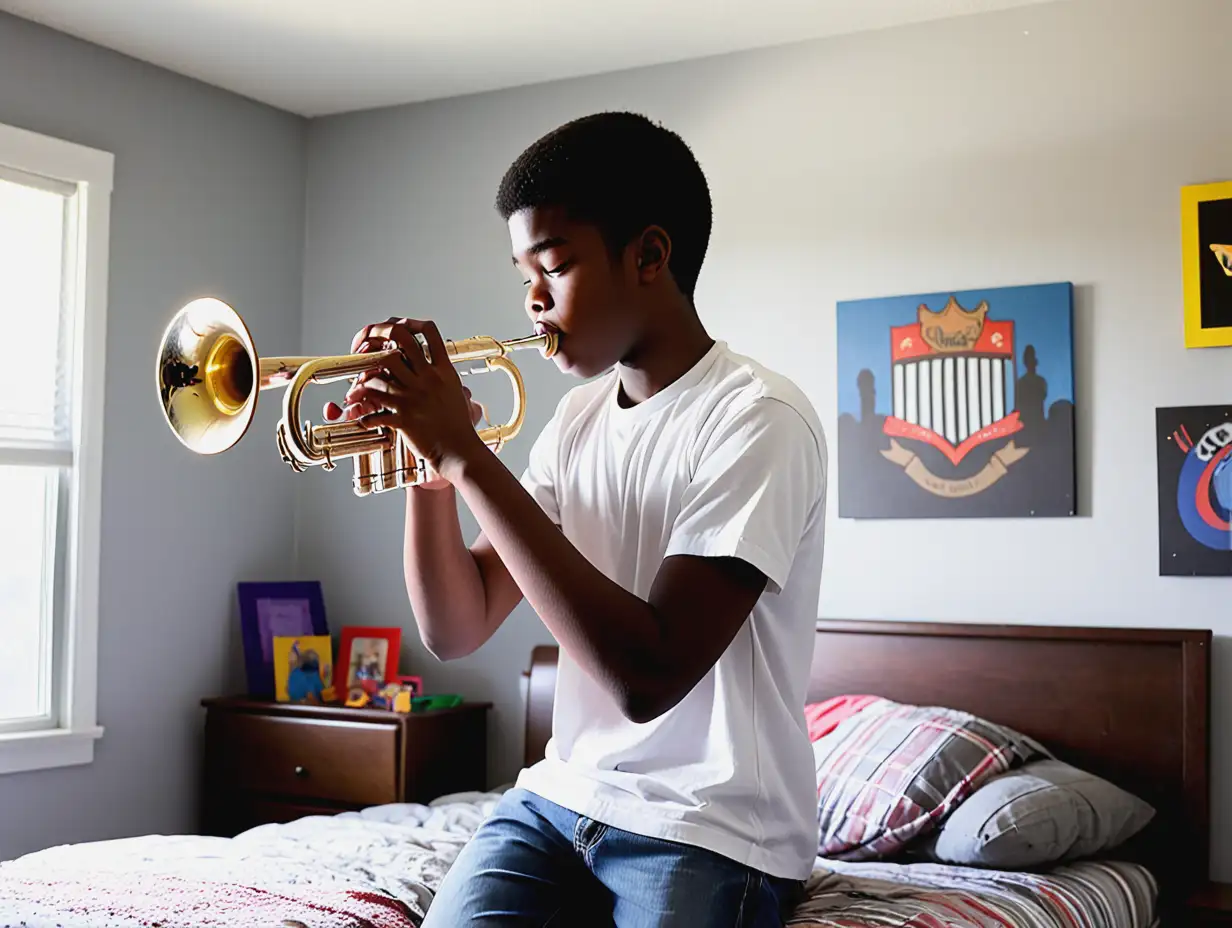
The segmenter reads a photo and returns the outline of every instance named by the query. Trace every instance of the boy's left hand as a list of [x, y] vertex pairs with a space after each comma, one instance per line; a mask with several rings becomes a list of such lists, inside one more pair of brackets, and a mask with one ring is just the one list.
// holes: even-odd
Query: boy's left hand
[[[365, 353], [397, 348], [402, 355], [393, 357], [384, 369], [362, 373], [346, 395], [345, 402], [374, 410], [360, 415], [356, 421], [364, 425], [384, 424], [396, 429], [439, 475], [447, 480], [468, 455], [484, 447], [475, 430], [478, 408], [471, 400], [447, 354], [443, 340], [434, 322], [392, 318], [383, 323], [367, 325], [356, 337], [352, 352]], [[431, 360], [427, 359], [416, 334], [424, 337]]]

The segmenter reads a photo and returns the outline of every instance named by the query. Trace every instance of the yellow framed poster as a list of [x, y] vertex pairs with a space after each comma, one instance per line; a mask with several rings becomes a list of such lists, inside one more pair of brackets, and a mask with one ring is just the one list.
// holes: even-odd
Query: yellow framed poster
[[1187, 348], [1232, 346], [1232, 181], [1182, 187], [1181, 195], [1181, 223], [1182, 241], [1185, 344]]

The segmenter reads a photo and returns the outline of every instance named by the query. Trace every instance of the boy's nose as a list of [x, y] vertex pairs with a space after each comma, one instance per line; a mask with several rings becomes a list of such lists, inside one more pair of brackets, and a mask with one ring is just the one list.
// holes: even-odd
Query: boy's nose
[[533, 321], [541, 314], [552, 307], [551, 297], [546, 289], [533, 286], [527, 290], [525, 306], [528, 315]]

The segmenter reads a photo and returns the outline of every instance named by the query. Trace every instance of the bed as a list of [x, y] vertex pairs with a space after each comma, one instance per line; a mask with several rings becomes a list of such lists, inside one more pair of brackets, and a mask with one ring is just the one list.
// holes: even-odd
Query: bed
[[[1171, 913], [1193, 888], [1206, 882], [1209, 867], [1208, 746], [1210, 643], [1209, 631], [972, 625], [828, 620], [817, 624], [810, 702], [870, 692], [900, 703], [951, 707], [1011, 726], [1066, 760], [1135, 793], [1156, 809], [1148, 827], [1107, 856], [1027, 872], [897, 860], [851, 861], [819, 857], [791, 925], [818, 928], [1083, 928], [1130, 928], [1178, 924]], [[230, 839], [185, 835], [156, 835], [51, 848], [0, 865], [0, 925], [76, 928], [159, 924], [167, 928], [266, 924], [310, 928], [411, 928], [418, 925], [456, 854], [499, 799], [498, 791], [447, 795], [429, 805], [392, 805], [256, 828]], [[541, 758], [550, 734], [557, 650], [536, 647], [526, 677], [525, 763]]]

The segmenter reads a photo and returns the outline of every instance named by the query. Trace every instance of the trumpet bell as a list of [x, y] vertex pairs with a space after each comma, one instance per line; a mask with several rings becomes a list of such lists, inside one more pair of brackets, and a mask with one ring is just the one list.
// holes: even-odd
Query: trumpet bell
[[229, 305], [212, 297], [190, 301], [169, 321], [159, 346], [157, 374], [161, 409], [168, 425], [182, 444], [198, 454], [217, 454], [230, 448], [242, 438], [254, 417], [258, 393], [259, 360], [251, 335], [239, 314]]

